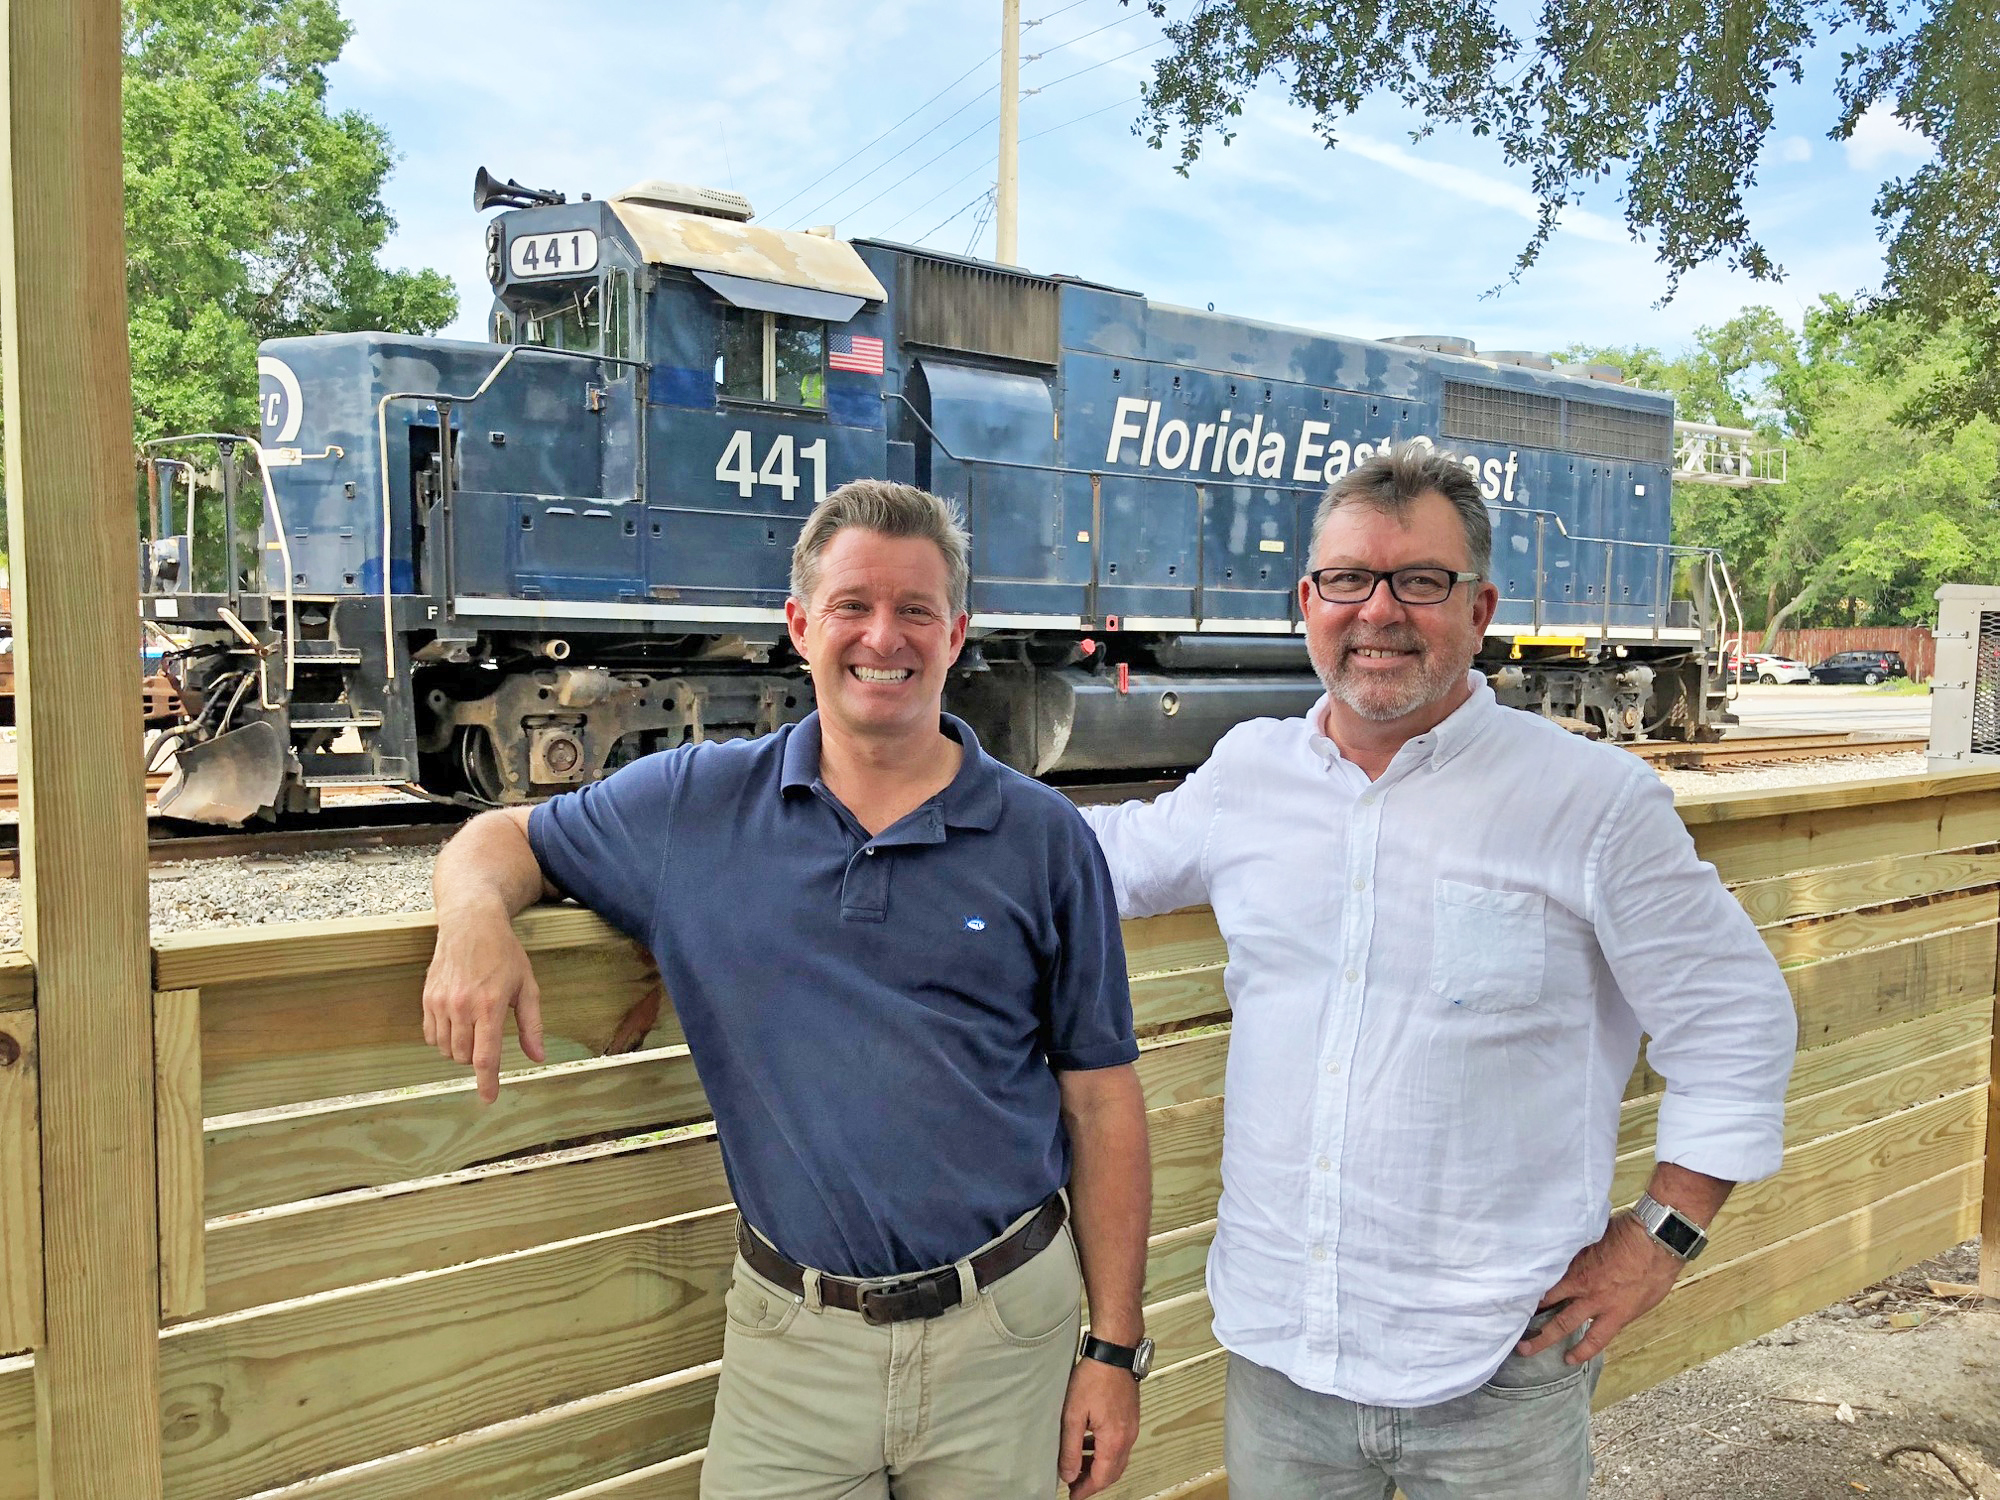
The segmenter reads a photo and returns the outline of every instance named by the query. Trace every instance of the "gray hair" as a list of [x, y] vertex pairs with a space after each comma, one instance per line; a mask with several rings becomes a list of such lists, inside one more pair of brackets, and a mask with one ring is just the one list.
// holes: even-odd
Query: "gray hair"
[[946, 564], [951, 613], [955, 616], [966, 612], [970, 587], [969, 535], [951, 504], [939, 497], [910, 485], [877, 479], [861, 479], [845, 483], [817, 504], [806, 520], [791, 555], [790, 594], [804, 606], [819, 583], [819, 558], [838, 532], [855, 526], [889, 537], [926, 539], [937, 546]]
[[1316, 512], [1312, 528], [1309, 558], [1317, 558], [1319, 540], [1330, 517], [1344, 505], [1362, 505], [1402, 519], [1416, 501], [1428, 493], [1440, 494], [1456, 512], [1465, 535], [1471, 570], [1485, 577], [1491, 571], [1492, 525], [1478, 484], [1461, 456], [1437, 450], [1425, 441], [1407, 441], [1379, 453], [1344, 474], [1329, 487]]

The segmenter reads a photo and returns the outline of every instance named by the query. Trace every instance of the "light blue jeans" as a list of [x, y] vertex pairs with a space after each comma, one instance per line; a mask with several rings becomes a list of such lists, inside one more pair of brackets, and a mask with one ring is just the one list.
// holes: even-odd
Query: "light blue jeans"
[[1228, 1360], [1225, 1457], [1232, 1500], [1387, 1500], [1400, 1487], [1409, 1500], [1585, 1500], [1591, 1476], [1590, 1405], [1603, 1357], [1578, 1367], [1564, 1364], [1561, 1355], [1583, 1337], [1580, 1332], [1535, 1356], [1509, 1355], [1490, 1382], [1467, 1395], [1427, 1407], [1404, 1409], [1366, 1406], [1304, 1389], [1279, 1373], [1232, 1354]]

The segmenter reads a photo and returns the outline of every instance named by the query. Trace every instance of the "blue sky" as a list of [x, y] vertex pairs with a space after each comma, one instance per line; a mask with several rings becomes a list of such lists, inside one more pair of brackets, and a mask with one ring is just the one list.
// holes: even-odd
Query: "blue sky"
[[[1531, 229], [1533, 197], [1491, 144], [1449, 131], [1412, 145], [1412, 120], [1391, 104], [1371, 103], [1328, 152], [1276, 87], [1251, 99], [1233, 146], [1212, 143], [1188, 179], [1132, 133], [1139, 84], [1162, 49], [1158, 22], [1118, 0], [1023, 0], [1026, 30], [1021, 119], [1021, 261], [1141, 291], [1157, 299], [1364, 336], [1448, 332], [1486, 348], [1554, 349], [1578, 341], [1682, 347], [1697, 329], [1762, 301], [1793, 318], [1823, 291], [1849, 293], [1876, 285], [1882, 262], [1870, 206], [1881, 183], [1918, 162], [1922, 144], [1885, 114], [1867, 118], [1855, 141], [1831, 143], [1833, 49], [1811, 59], [1806, 84], [1781, 88], [1776, 126], [1749, 200], [1753, 226], [1789, 274], [1776, 286], [1713, 267], [1688, 276], [1674, 302], [1656, 308], [1666, 282], [1649, 249], [1628, 240], [1612, 190], [1566, 215], [1563, 231], [1528, 276], [1491, 297]], [[444, 270], [461, 288], [460, 335], [479, 338], [490, 300], [469, 184], [479, 164], [528, 184], [602, 196], [650, 177], [734, 188], [775, 225], [834, 223], [843, 236], [882, 236], [991, 255], [994, 235], [978, 201], [993, 179], [1000, 0], [732, 0], [619, 6], [343, 0], [356, 34], [331, 74], [334, 106], [361, 110], [388, 128], [401, 159], [385, 193], [399, 226], [385, 259]], [[942, 97], [845, 166], [842, 162], [943, 90]]]

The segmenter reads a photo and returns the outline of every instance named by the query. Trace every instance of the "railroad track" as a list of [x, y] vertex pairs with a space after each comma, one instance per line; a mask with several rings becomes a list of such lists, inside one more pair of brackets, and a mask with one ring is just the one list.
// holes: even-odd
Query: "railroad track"
[[1661, 769], [1702, 769], [1806, 759], [1837, 758], [1922, 751], [1927, 748], [1928, 738], [1858, 739], [1843, 733], [1817, 733], [1797, 735], [1754, 736], [1706, 743], [1690, 743], [1675, 741], [1639, 742], [1623, 746]]

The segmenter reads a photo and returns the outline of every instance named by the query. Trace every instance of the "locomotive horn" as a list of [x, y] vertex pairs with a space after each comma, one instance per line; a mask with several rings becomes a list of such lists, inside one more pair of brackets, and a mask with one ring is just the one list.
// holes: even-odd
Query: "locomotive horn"
[[528, 188], [511, 179], [501, 183], [483, 165], [477, 169], [473, 190], [474, 212], [482, 212], [493, 206], [517, 208], [544, 205], [554, 205], [566, 202], [566, 195], [554, 191]]

